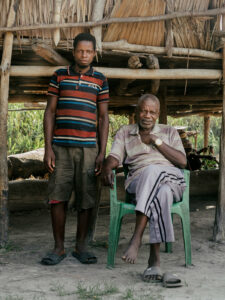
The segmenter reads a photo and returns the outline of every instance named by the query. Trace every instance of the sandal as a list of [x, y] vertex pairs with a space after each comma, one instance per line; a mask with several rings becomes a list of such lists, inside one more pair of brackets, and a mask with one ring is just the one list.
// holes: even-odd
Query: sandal
[[83, 252], [79, 253], [74, 251], [72, 252], [72, 256], [79, 260], [82, 264], [93, 264], [97, 263], [97, 258], [93, 253], [87, 252]]

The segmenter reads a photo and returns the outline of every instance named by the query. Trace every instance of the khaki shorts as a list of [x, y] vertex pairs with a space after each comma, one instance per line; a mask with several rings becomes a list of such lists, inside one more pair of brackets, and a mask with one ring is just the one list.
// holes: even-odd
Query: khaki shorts
[[75, 190], [75, 206], [78, 210], [85, 209], [94, 208], [97, 200], [97, 178], [95, 175], [95, 162], [98, 152], [98, 148], [89, 148], [69, 147], [65, 147], [53, 145], [53, 150], [55, 154], [55, 168], [49, 179], [48, 190], [48, 200], [49, 202], [53, 200], [61, 202], [66, 202], [70, 199], [73, 189]]

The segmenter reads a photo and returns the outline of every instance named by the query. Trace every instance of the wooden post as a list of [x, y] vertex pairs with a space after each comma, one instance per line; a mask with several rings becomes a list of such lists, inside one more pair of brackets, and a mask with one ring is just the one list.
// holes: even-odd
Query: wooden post
[[135, 118], [135, 113], [130, 113], [129, 116], [129, 124], [135, 124], [136, 123]]
[[[213, 240], [216, 242], [224, 242], [225, 238], [225, 42], [223, 42], [223, 63], [222, 67], [223, 71], [223, 102], [222, 123], [221, 133], [220, 144], [220, 165], [219, 186], [219, 194], [216, 209], [215, 219], [213, 233]], [[222, 18], [222, 29], [225, 30], [225, 15], [223, 15]]]
[[[53, 23], [58, 23], [60, 22], [60, 18], [61, 2], [63, 1], [59, 0], [54, 0], [54, 10], [53, 19]], [[58, 28], [54, 29], [52, 35], [53, 33], [53, 39], [55, 46], [57, 46], [60, 40], [60, 30], [61, 29]]]
[[159, 96], [160, 104], [160, 110], [159, 123], [162, 124], [167, 124], [167, 100], [166, 96], [167, 94], [167, 90], [166, 86], [160, 88]]
[[210, 123], [210, 117], [209, 115], [205, 115], [204, 118], [204, 148], [207, 148], [208, 147], [209, 139]]
[[[92, 21], [98, 21], [103, 19], [103, 16], [105, 4], [106, 0], [95, 0], [92, 15]], [[95, 36], [96, 40], [96, 50], [100, 52], [101, 54], [102, 48], [102, 26], [98, 26], [91, 29], [91, 33]]]
[[[8, 32], [5, 34], [4, 41], [2, 58], [1, 67], [2, 71], [1, 78], [0, 101], [0, 135], [1, 139], [0, 148], [0, 247], [4, 247], [7, 242], [8, 238], [8, 174], [7, 151], [7, 124], [8, 104], [9, 82], [9, 71], [11, 63], [12, 50], [13, 42], [13, 32]], [[7, 22], [7, 27], [13, 26], [15, 19], [15, 14], [17, 7], [18, 1], [14, 2], [14, 0], [12, 0], [10, 5], [8, 17]]]

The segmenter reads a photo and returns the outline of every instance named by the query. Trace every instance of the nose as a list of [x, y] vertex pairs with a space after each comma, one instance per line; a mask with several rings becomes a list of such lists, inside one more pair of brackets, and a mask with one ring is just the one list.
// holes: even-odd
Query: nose
[[85, 57], [83, 58], [87, 57], [87, 52], [85, 51], [82, 52], [82, 57]]

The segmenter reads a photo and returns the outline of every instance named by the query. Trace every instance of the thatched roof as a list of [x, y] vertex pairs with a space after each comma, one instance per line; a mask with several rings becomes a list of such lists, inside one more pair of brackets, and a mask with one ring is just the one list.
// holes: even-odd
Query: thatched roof
[[[134, 55], [138, 56], [143, 69], [149, 69], [149, 53], [153, 53], [158, 58], [159, 69], [209, 69], [218, 70], [222, 69], [220, 52], [221, 44], [218, 34], [221, 24], [221, 14], [215, 14], [193, 17], [193, 14], [199, 14], [208, 10], [224, 8], [225, 0], [102, 0], [104, 4], [102, 17], [103, 21], [98, 36], [104, 49], [97, 58], [99, 66], [110, 68], [128, 68], [128, 58]], [[93, 18], [96, 0], [15, 0], [18, 5], [16, 12], [16, 19], [13, 32], [15, 37], [12, 58], [12, 65], [49, 66], [53, 64], [34, 50], [34, 44], [42, 42], [54, 49], [65, 59], [70, 62], [74, 59], [71, 54], [73, 37], [79, 32], [92, 31], [93, 26], [88, 26], [89, 22], [95, 22]], [[160, 86], [167, 86], [168, 104], [168, 114], [176, 116], [194, 113], [220, 113], [222, 109], [222, 92], [221, 77], [214, 80], [160, 80]], [[148, 80], [133, 80], [123, 83], [120, 79], [109, 78], [112, 100], [110, 107], [113, 111], [121, 112], [132, 111], [135, 100], [140, 94], [149, 91], [152, 81]], [[10, 94], [9, 101], [19, 101], [35, 94], [36, 100], [44, 101], [49, 78], [41, 76], [34, 78], [24, 77], [11, 77], [10, 86]], [[2, 0], [0, 14], [0, 54], [2, 50], [3, 38], [7, 23], [7, 14], [12, 0]], [[149, 17], [152, 16], [163, 16], [158, 21], [118, 23], [107, 21], [118, 18], [122, 19], [136, 17]], [[123, 40], [127, 41], [128, 48], [118, 48], [116, 42]], [[168, 15], [178, 15], [184, 12], [190, 16], [167, 18]], [[196, 97], [196, 104], [191, 98]], [[66, 24], [72, 25], [66, 29]], [[53, 28], [46, 28], [53, 25]], [[54, 24], [59, 24], [59, 28]]]
[[[129, 17], [155, 16], [162, 15], [167, 13], [188, 11], [192, 12], [205, 11], [209, 9], [223, 7], [225, 0], [126, 0], [106, 0], [103, 17], [106, 19], [114, 17], [124, 18]], [[195, 48], [215, 51], [216, 47], [214, 32], [218, 30], [219, 26], [219, 16], [213, 17], [205, 17], [193, 18], [193, 17], [174, 19], [172, 22], [172, 29], [174, 36], [174, 43], [176, 47]], [[152, 22], [138, 23], [112, 24], [103, 27], [102, 32], [103, 32], [102, 39], [109, 42], [124, 39], [133, 44], [156, 46], [165, 46], [165, 20], [158, 22]], [[15, 26], [50, 24], [54, 23], [54, 0], [20, 0], [17, 11]], [[92, 20], [92, 10], [96, 0], [60, 0], [60, 12], [59, 23], [67, 23], [86, 22]], [[34, 30], [30, 31], [21, 31], [17, 32], [17, 37], [41, 38], [47, 39], [52, 37], [52, 30]], [[89, 29], [80, 27], [69, 29], [61, 28], [61, 39], [64, 40], [72, 39], [78, 33]], [[2, 0], [0, 14], [0, 27], [6, 26], [7, 18], [7, 13], [9, 9], [10, 0]]]

